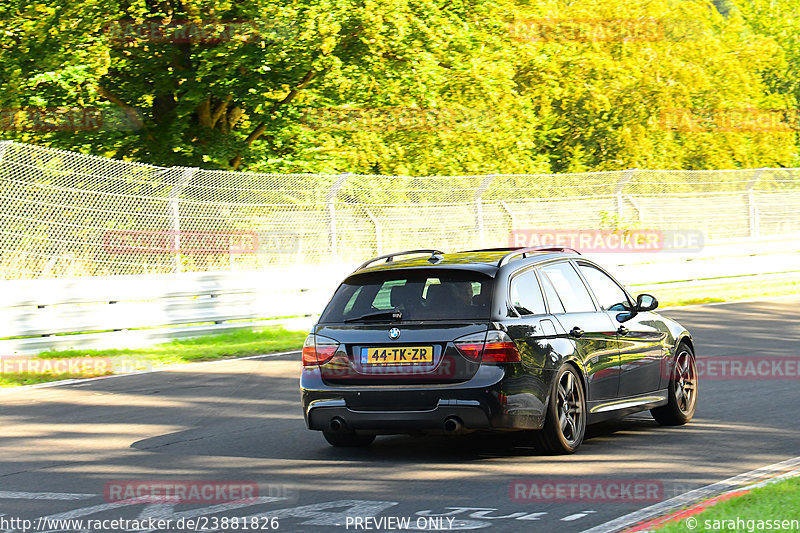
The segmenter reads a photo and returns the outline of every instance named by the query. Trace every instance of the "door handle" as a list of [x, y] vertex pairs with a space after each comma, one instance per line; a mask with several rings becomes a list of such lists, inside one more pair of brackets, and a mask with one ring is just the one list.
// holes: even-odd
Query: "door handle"
[[577, 326], [574, 326], [570, 331], [570, 335], [574, 337], [579, 338], [583, 336], [584, 334], [584, 330], [583, 330]]
[[627, 336], [630, 331], [624, 326], [620, 326], [617, 331], [618, 334], [622, 336]]

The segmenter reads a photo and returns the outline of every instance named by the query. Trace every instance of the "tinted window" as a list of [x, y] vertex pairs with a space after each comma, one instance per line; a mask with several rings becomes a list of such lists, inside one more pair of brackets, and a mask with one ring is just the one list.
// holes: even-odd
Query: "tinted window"
[[540, 278], [547, 301], [549, 307], [550, 313], [556, 314], [565, 312], [564, 307], [550, 280], [546, 276], [542, 275]]
[[515, 310], [521, 315], [545, 314], [546, 312], [543, 296], [534, 271], [530, 270], [513, 278], [511, 282], [511, 303]]
[[320, 318], [321, 323], [340, 322], [346, 320], [356, 320], [360, 317], [384, 313], [385, 316], [368, 317], [363, 320], [375, 320], [396, 321], [391, 315], [392, 310], [401, 310], [402, 321], [429, 320], [488, 320], [490, 314], [492, 278], [477, 273], [437, 269], [436, 271], [391, 271], [352, 276], [341, 285]]
[[611, 278], [606, 274], [593, 266], [586, 264], [580, 264], [578, 265], [592, 290], [602, 309], [614, 311], [624, 311], [629, 305], [628, 299], [623, 289]]
[[552, 283], [567, 313], [580, 312], [592, 312], [596, 310], [589, 293], [579, 276], [570, 263], [556, 263], [542, 267], [542, 270]]

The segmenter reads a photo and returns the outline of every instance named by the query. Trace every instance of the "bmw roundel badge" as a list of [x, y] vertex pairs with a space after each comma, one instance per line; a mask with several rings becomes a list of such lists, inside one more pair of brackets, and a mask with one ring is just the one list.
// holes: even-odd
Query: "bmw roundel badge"
[[400, 334], [400, 330], [397, 328], [391, 328], [388, 333], [391, 339], [395, 339], [399, 338]]

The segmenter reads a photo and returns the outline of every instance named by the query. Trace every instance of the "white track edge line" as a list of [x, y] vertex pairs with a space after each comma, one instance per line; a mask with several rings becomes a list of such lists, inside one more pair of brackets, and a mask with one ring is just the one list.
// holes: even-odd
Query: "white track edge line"
[[657, 309], [659, 311], [669, 311], [703, 307], [727, 305], [746, 303], [751, 303], [764, 302], [768, 303], [772, 301], [794, 298], [800, 299], [800, 294], [787, 294], [789, 295], [784, 295], [768, 297], [752, 298], [719, 302], [713, 302], [687, 305], [683, 306], [671, 306]]
[[220, 359], [211, 361], [179, 363], [149, 370], [145, 370], [119, 374], [115, 374], [90, 378], [80, 378], [55, 381], [37, 384], [7, 387], [0, 388], [0, 394], [32, 389], [47, 388], [84, 383], [115, 378], [169, 371], [190, 365], [194, 367], [199, 366], [263, 358], [275, 357], [280, 356], [301, 353], [299, 349], [290, 351], [256, 355], [225, 359]]
[[[731, 477], [722, 481], [707, 485], [622, 516], [586, 530], [580, 533], [614, 533], [643, 521], [667, 514], [673, 511], [699, 502], [703, 500], [741, 487], [754, 479], [759, 479], [767, 474], [793, 467], [800, 466], [800, 456], [769, 465]], [[757, 482], [753, 487], [761, 485]]]

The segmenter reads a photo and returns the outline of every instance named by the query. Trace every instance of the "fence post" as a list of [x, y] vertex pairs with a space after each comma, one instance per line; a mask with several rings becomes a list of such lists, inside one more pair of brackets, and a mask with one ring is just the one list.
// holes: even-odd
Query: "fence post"
[[614, 190], [614, 194], [616, 202], [616, 208], [615, 213], [617, 218], [616, 223], [617, 228], [621, 224], [623, 216], [623, 197], [622, 192], [625, 187], [632, 179], [639, 169], [633, 168], [624, 173], [616, 185]]
[[505, 200], [501, 200], [499, 203], [509, 217], [511, 225], [509, 233], [508, 245], [513, 247], [515, 244], [512, 240], [512, 236], [517, 228], [517, 220], [516, 216], [509, 206]]
[[760, 218], [758, 206], [756, 202], [755, 195], [753, 190], [760, 180], [762, 174], [767, 168], [759, 168], [754, 173], [752, 178], [747, 183], [746, 189], [747, 191], [748, 218], [749, 235], [753, 238], [758, 238], [760, 235]]
[[491, 174], [485, 176], [475, 193], [474, 198], [476, 210], [476, 230], [477, 230], [480, 248], [485, 247], [484, 230], [484, 222], [482, 200], [482, 195], [497, 175]]
[[517, 220], [516, 216], [509, 206], [506, 200], [500, 200], [500, 204], [503, 208], [509, 217], [511, 224], [511, 230], [515, 230], [519, 228], [517, 228]]
[[172, 167], [172, 169], [181, 170], [180, 177], [169, 193], [169, 208], [171, 228], [173, 235], [173, 269], [174, 273], [181, 273], [180, 244], [180, 226], [179, 197], [188, 185], [193, 176], [199, 169], [195, 167]]
[[327, 194], [326, 201], [326, 210], [328, 214], [328, 227], [329, 247], [330, 255], [334, 261], [338, 261], [338, 234], [336, 220], [335, 199], [347, 178], [353, 175], [352, 173], [345, 173], [339, 175]]
[[382, 236], [382, 229], [380, 225], [379, 221], [376, 216], [372, 213], [370, 209], [365, 206], [362, 206], [367, 216], [374, 226], [375, 233], [376, 247], [376, 255], [382, 255], [383, 251]]

